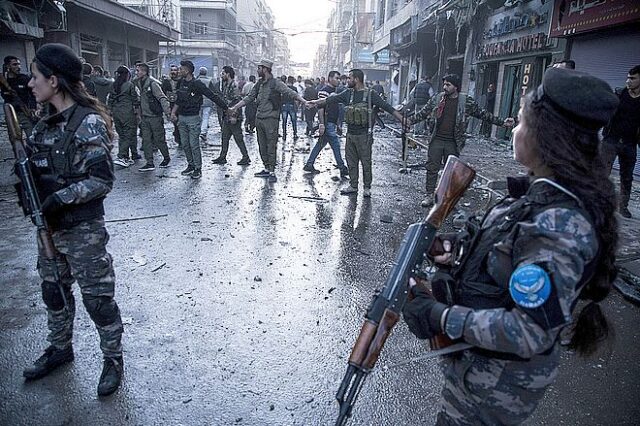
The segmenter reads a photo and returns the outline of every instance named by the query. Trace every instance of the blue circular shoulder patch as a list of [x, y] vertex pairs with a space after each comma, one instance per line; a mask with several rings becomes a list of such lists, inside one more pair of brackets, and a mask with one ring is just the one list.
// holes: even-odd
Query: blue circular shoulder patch
[[537, 265], [526, 265], [515, 270], [511, 276], [509, 286], [510, 293], [512, 298], [516, 304], [525, 308], [536, 308], [544, 304], [548, 299], [551, 293], [551, 284], [549, 276], [545, 270]]

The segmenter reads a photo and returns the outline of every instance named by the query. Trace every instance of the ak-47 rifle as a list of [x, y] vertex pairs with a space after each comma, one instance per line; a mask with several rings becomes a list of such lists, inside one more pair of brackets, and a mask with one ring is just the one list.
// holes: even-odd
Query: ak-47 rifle
[[62, 287], [60, 274], [55, 260], [58, 256], [58, 252], [51, 237], [51, 233], [42, 210], [40, 201], [32, 171], [26, 152], [21, 129], [13, 106], [6, 102], [4, 109], [10, 142], [16, 159], [16, 173], [22, 184], [22, 194], [17, 194], [21, 199], [25, 213], [29, 214], [37, 229], [37, 234], [46, 262], [51, 265], [51, 269], [53, 272], [54, 278], [58, 286], [66, 309], [67, 303]]
[[423, 222], [410, 225], [397, 252], [397, 256], [382, 292], [375, 296], [365, 315], [365, 321], [350, 356], [346, 373], [336, 395], [340, 408], [336, 426], [345, 425], [364, 382], [366, 375], [372, 371], [387, 339], [398, 320], [408, 296], [410, 278], [418, 272], [435, 239], [437, 231], [464, 193], [475, 177], [475, 171], [456, 157], [449, 156], [436, 190], [436, 202]]

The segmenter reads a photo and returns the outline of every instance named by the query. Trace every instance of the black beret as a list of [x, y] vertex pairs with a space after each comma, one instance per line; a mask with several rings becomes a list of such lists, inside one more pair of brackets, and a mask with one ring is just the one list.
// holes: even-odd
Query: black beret
[[71, 82], [76, 82], [82, 80], [82, 73], [83, 67], [79, 57], [71, 48], [65, 45], [56, 43], [46, 44], [39, 48], [35, 55], [36, 62], [47, 68], [55, 75], [59, 75], [64, 77]]
[[545, 72], [542, 83], [534, 95], [534, 104], [544, 103], [551, 107], [554, 113], [578, 126], [590, 131], [595, 132], [608, 123], [616, 111], [619, 101], [609, 85], [604, 81], [589, 74], [570, 69], [550, 68]]

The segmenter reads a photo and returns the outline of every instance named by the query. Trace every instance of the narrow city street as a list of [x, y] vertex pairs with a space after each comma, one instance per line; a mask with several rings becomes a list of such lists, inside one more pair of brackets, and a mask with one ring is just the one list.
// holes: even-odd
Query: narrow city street
[[[74, 336], [75, 361], [39, 381], [24, 383], [21, 370], [39, 356], [46, 345], [46, 316], [36, 266], [36, 244], [33, 224], [22, 216], [10, 181], [10, 157], [5, 127], [0, 128], [1, 167], [0, 222], [0, 425], [330, 425], [338, 415], [334, 396], [347, 366], [347, 359], [372, 296], [383, 284], [407, 225], [423, 219], [424, 169], [401, 175], [401, 141], [386, 129], [375, 133], [372, 198], [341, 196], [339, 190], [347, 181], [341, 180], [328, 147], [315, 163], [321, 174], [302, 174], [306, 154], [295, 149], [293, 141], [279, 142], [276, 184], [252, 175], [262, 169], [254, 135], [246, 138], [253, 165], [245, 167], [235, 165], [241, 156], [232, 141], [227, 165], [211, 164], [220, 147], [203, 148], [203, 179], [195, 180], [179, 175], [186, 163], [181, 151], [173, 147], [171, 168], [142, 173], [134, 166], [116, 171], [117, 181], [105, 204], [109, 244], [117, 277], [116, 296], [124, 322], [125, 379], [122, 387], [112, 396], [98, 399], [96, 389], [102, 362], [97, 333], [78, 297]], [[640, 308], [613, 291], [603, 306], [617, 333], [612, 346], [586, 361], [565, 351], [559, 377], [527, 425], [633, 425], [639, 417], [640, 371]], [[386, 344], [377, 367], [367, 379], [354, 410], [352, 425], [413, 425], [434, 423], [442, 380], [437, 359], [397, 366], [401, 362], [428, 352], [401, 320]], [[511, 158], [509, 146], [471, 138], [462, 157], [490, 180], [503, 180], [505, 175], [524, 172]], [[464, 213], [485, 208], [488, 200], [479, 178], [461, 201], [454, 218], [458, 224]], [[638, 219], [620, 220], [630, 236], [640, 228]], [[412, 150], [409, 162], [424, 161], [424, 150]], [[630, 211], [639, 218], [637, 184]], [[219, 141], [219, 133], [211, 129], [208, 140]], [[301, 137], [296, 147], [303, 147], [306, 139]]]

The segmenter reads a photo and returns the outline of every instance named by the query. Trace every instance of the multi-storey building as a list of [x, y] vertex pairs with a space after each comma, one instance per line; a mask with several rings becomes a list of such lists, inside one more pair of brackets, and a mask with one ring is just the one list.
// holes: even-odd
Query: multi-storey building
[[290, 55], [287, 38], [284, 34], [280, 33], [274, 33], [275, 52], [275, 56], [273, 58], [274, 65], [272, 71], [274, 76], [289, 75], [292, 73], [290, 65]]
[[354, 68], [363, 69], [368, 80], [384, 80], [387, 74], [388, 62], [385, 57], [380, 57], [377, 62], [373, 55], [373, 24], [375, 16], [376, 0], [339, 0], [331, 13], [328, 22], [328, 29], [326, 49], [326, 61], [323, 65], [324, 69], [317, 69], [323, 75], [332, 70], [336, 70], [342, 73]]
[[93, 65], [99, 65], [106, 70], [113, 71], [121, 64], [132, 66], [138, 61], [146, 61], [152, 64], [158, 63], [159, 43], [178, 39], [178, 33], [170, 24], [167, 19], [145, 13], [141, 8], [135, 9], [111, 0], [76, 0], [61, 2], [42, 0], [29, 1], [23, 0], [0, 1], [0, 56], [13, 55], [21, 59], [25, 70], [34, 57], [36, 49], [46, 42], [58, 42], [68, 45], [80, 56]]
[[163, 72], [166, 72], [171, 64], [178, 63], [182, 60], [191, 60], [196, 68], [196, 74], [199, 67], [205, 67], [209, 70], [209, 74], [217, 74], [221, 66], [227, 64], [235, 64], [240, 62], [236, 16], [236, 0], [179, 0], [179, 26], [181, 34], [177, 43], [163, 45], [161, 52], [164, 57]]
[[257, 71], [257, 65], [263, 57], [272, 58], [275, 52], [274, 47], [274, 18], [271, 10], [264, 0], [237, 0], [237, 25], [241, 49], [240, 56], [240, 62], [238, 65], [238, 74], [243, 76], [256, 75]]

